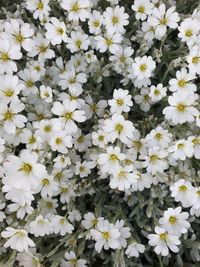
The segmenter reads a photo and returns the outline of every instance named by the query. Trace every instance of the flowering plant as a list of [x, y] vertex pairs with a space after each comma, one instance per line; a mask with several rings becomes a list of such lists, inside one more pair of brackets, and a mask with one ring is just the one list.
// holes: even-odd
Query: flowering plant
[[0, 14], [0, 179], [1, 184], [0, 221], [0, 266], [13, 267], [17, 266], [30, 267], [69, 267], [104, 266], [124, 267], [173, 266], [199, 266], [200, 256], [200, 238], [199, 227], [200, 205], [200, 104], [199, 99], [200, 77], [200, 6], [198, 0], [185, 1], [163, 0], [33, 0], [2, 0]]

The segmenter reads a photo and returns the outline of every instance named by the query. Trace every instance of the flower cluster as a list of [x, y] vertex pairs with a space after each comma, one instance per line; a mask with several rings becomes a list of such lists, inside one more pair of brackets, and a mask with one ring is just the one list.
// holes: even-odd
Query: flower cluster
[[198, 0], [184, 2], [171, 0], [123, 0], [27, 0], [17, 1], [3, 0], [0, 4], [0, 107], [0, 180], [1, 187], [0, 218], [0, 233], [1, 237], [0, 266], [44, 267], [129, 266], [133, 267], [146, 266], [182, 266], [186, 264], [193, 266], [200, 260], [200, 236], [199, 232], [200, 202], [200, 103], [199, 99], [200, 77], [200, 6]]

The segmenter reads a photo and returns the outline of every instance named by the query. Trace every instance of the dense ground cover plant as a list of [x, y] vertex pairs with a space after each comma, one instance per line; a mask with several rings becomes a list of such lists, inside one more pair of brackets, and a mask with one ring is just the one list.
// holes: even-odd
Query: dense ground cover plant
[[200, 1], [146, 0], [35, 0], [14, 1], [2, 0], [0, 15], [0, 168], [1, 185], [0, 220], [1, 233], [0, 266], [49, 267], [75, 267], [98, 266], [130, 267], [165, 266], [200, 266], [200, 240], [199, 227], [200, 205], [200, 113], [199, 109], [200, 67]]

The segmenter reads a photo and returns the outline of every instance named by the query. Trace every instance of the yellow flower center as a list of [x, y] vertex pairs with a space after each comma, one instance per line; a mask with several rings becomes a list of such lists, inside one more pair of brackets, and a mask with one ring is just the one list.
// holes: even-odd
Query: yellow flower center
[[118, 158], [115, 154], [111, 154], [110, 156], [110, 160], [113, 161], [119, 160], [118, 159]]
[[188, 189], [187, 188], [185, 185], [183, 185], [179, 187], [179, 191], [184, 192]]
[[118, 124], [115, 125], [115, 130], [120, 134], [122, 131], [124, 127], [122, 126], [124, 125]]
[[162, 138], [162, 134], [160, 133], [156, 133], [155, 137], [158, 141], [159, 140]]
[[24, 238], [26, 235], [26, 233], [24, 231], [20, 230], [16, 232], [15, 235], [20, 238]]
[[161, 233], [160, 235], [160, 239], [164, 241], [167, 240], [168, 234], [166, 233]]
[[73, 113], [71, 112], [67, 112], [64, 114], [64, 118], [67, 120], [71, 120], [72, 119]]
[[60, 27], [56, 29], [56, 31], [59, 35], [63, 35], [64, 34], [64, 30]]
[[76, 12], [78, 12], [80, 8], [78, 4], [76, 3], [74, 3], [71, 8], [71, 11]]
[[19, 34], [15, 36], [15, 38], [16, 42], [21, 44], [24, 40], [24, 36], [21, 34]]
[[46, 178], [42, 180], [42, 183], [44, 186], [48, 186], [49, 184], [49, 180]]
[[38, 0], [37, 9], [42, 10], [44, 7], [43, 2], [40, 0], [39, 2]]
[[139, 6], [138, 10], [138, 12], [143, 13], [144, 13], [145, 9], [145, 7], [143, 6]]
[[120, 171], [118, 175], [119, 178], [125, 178], [126, 174], [126, 172], [124, 171]]
[[188, 29], [185, 33], [185, 34], [187, 37], [191, 37], [193, 35], [193, 31], [190, 29]]
[[31, 88], [34, 86], [34, 82], [31, 80], [27, 80], [26, 83], [26, 87]]
[[10, 60], [9, 54], [7, 53], [1, 53], [0, 58], [2, 61], [6, 63], [7, 62]]
[[29, 141], [29, 144], [34, 144], [36, 142], [36, 138], [33, 136], [31, 136], [28, 141]]
[[106, 231], [106, 232], [101, 233], [103, 234], [103, 238], [106, 240], [107, 240], [111, 237], [110, 236], [109, 232]]
[[50, 125], [46, 125], [44, 128], [44, 131], [48, 133], [49, 132], [51, 132], [52, 128]]
[[22, 171], [27, 174], [31, 174], [30, 173], [32, 170], [32, 166], [28, 163], [23, 163], [22, 167], [21, 167], [20, 171]]
[[99, 20], [94, 20], [93, 23], [94, 27], [98, 28], [100, 25], [100, 24]]
[[183, 143], [179, 143], [181, 144], [178, 144], [178, 149], [183, 149], [184, 148], [184, 144]]
[[158, 158], [157, 155], [151, 155], [150, 157], [150, 161], [151, 161], [155, 162]]
[[193, 57], [192, 60], [193, 65], [194, 64], [198, 64], [200, 61], [200, 57]]
[[95, 226], [98, 222], [98, 220], [96, 218], [92, 220], [92, 225]]
[[178, 111], [183, 113], [184, 112], [186, 111], [186, 105], [182, 103], [179, 103], [176, 107]]
[[85, 167], [84, 166], [80, 166], [79, 170], [81, 171], [79, 172], [84, 172], [85, 171]]
[[160, 91], [157, 89], [154, 90], [154, 95], [156, 95], [156, 96], [160, 94]]
[[45, 53], [47, 51], [48, 47], [49, 46], [41, 45], [39, 48], [40, 53]]
[[94, 103], [90, 105], [91, 110], [94, 112], [96, 111], [97, 107], [95, 103]]
[[62, 226], [65, 222], [65, 218], [62, 218], [62, 220], [61, 218], [59, 222]]
[[180, 80], [179, 82], [178, 80], [178, 85], [181, 87], [186, 87], [184, 86], [188, 83], [184, 80]]
[[111, 38], [107, 38], [106, 40], [105, 38], [106, 44], [108, 47], [112, 45], [113, 42]]
[[169, 221], [173, 226], [177, 221], [177, 218], [174, 216], [170, 216]]
[[61, 187], [61, 193], [67, 193], [68, 192], [68, 188], [66, 187]]
[[4, 120], [12, 120], [12, 119], [14, 115], [14, 113], [8, 110], [4, 113]]
[[115, 16], [113, 16], [112, 19], [112, 24], [115, 25], [119, 23], [119, 17]]
[[79, 49], [81, 48], [82, 42], [80, 39], [77, 39], [75, 42], [76, 47]]
[[11, 89], [7, 89], [4, 93], [5, 96], [8, 97], [12, 97], [14, 93], [15, 92]]
[[99, 141], [104, 141], [104, 136], [102, 135], [101, 134], [98, 138]]
[[140, 64], [140, 69], [142, 72], [146, 71], [147, 67], [147, 65], [146, 64], [142, 64], [141, 66]]
[[122, 99], [117, 99], [116, 101], [117, 105], [122, 106], [124, 104], [124, 100]]
[[69, 260], [70, 264], [74, 266], [76, 266], [77, 262], [77, 260], [76, 259], [73, 259]]
[[200, 143], [200, 139], [196, 138], [195, 137], [192, 141], [193, 144], [195, 145], [199, 145]]
[[77, 139], [77, 142], [81, 144], [82, 143], [84, 142], [84, 138], [85, 137], [81, 136]]
[[62, 144], [62, 139], [60, 138], [56, 138], [55, 143], [56, 141], [57, 146], [58, 145]]
[[46, 206], [48, 209], [52, 209], [53, 207], [53, 206], [52, 202], [46, 202]]
[[123, 55], [119, 57], [119, 59], [121, 63], [125, 63], [126, 59], [127, 58]]
[[160, 25], [166, 25], [167, 24], [167, 20], [164, 16], [161, 20], [160, 18]]

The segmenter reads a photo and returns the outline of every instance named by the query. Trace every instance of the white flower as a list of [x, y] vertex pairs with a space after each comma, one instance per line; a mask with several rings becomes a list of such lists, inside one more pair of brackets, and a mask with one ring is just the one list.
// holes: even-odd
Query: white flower
[[66, 154], [68, 152], [68, 148], [71, 148], [72, 146], [72, 136], [67, 134], [65, 130], [54, 133], [51, 137], [49, 141], [50, 146], [53, 151], [57, 151], [61, 153]]
[[17, 114], [20, 112], [24, 110], [24, 104], [22, 103], [18, 100], [19, 101], [12, 101], [9, 106], [7, 104], [1, 103], [0, 106], [0, 121], [2, 121], [4, 130], [9, 133], [11, 134], [15, 134], [16, 130], [16, 127], [21, 128], [22, 128], [26, 125], [25, 124], [27, 121], [26, 117], [23, 115]]
[[192, 206], [190, 210], [190, 214], [193, 215], [197, 216], [198, 218], [200, 215], [200, 188], [198, 187], [194, 189], [195, 195], [193, 195], [192, 204]]
[[62, 236], [66, 235], [66, 233], [71, 234], [73, 232], [74, 228], [74, 226], [68, 222], [69, 221], [65, 218], [67, 217], [61, 217], [63, 216], [56, 215], [56, 216], [52, 218], [51, 222], [53, 227], [53, 231], [55, 234], [59, 234], [58, 233]]
[[10, 101], [14, 102], [18, 100], [18, 95], [20, 92], [20, 91], [24, 89], [24, 85], [20, 82], [18, 77], [8, 74], [6, 75], [4, 75], [0, 76], [0, 85], [1, 83], [0, 92], [0, 102], [4, 103], [5, 104], [12, 102]]
[[167, 88], [162, 86], [164, 85], [163, 84], [159, 84], [156, 86], [152, 85], [150, 88], [150, 93], [149, 95], [152, 101], [155, 102], [159, 101], [168, 94], [165, 93], [167, 92]]
[[154, 69], [156, 68], [156, 65], [151, 56], [144, 56], [142, 57], [136, 57], [134, 62], [132, 66], [133, 68], [134, 76], [137, 77], [138, 80], [141, 80], [145, 78], [150, 78]]
[[173, 208], [169, 208], [164, 212], [164, 216], [161, 218], [160, 218], [159, 222], [161, 226], [162, 227], [168, 231], [168, 233], [176, 235], [180, 238], [181, 234], [187, 233], [189, 226], [190, 228], [190, 223], [185, 219], [188, 219], [189, 215], [189, 213], [187, 212], [182, 212], [181, 213], [182, 209], [181, 207], [178, 207], [174, 209]]
[[35, 249], [30, 249], [30, 250], [25, 252], [19, 253], [18, 253], [16, 258], [19, 263], [19, 266], [28, 267], [41, 267], [41, 263], [39, 258], [36, 256], [40, 256], [38, 255], [34, 255], [35, 251]]
[[41, 61], [45, 60], [46, 59], [50, 59], [54, 57], [55, 57], [55, 52], [51, 49], [50, 48], [50, 40], [47, 39], [43, 37], [44, 36], [40, 33], [38, 33], [36, 37], [33, 38], [34, 44], [34, 45], [31, 51], [29, 51], [28, 56], [33, 57], [38, 56], [38, 60]]
[[82, 50], [87, 50], [89, 45], [90, 45], [90, 41], [87, 35], [82, 33], [84, 32], [76, 31], [78, 32], [72, 31], [70, 37], [71, 35], [71, 37], [67, 39], [67, 47], [70, 51], [72, 53]]
[[175, 144], [168, 148], [169, 152], [173, 153], [172, 156], [175, 160], [182, 160], [182, 161], [186, 160], [187, 157], [190, 158], [193, 156], [194, 150], [193, 146], [192, 146], [191, 142], [187, 141], [188, 140], [180, 139], [182, 140], [178, 140]]
[[32, 234], [36, 237], [48, 235], [52, 232], [52, 225], [51, 225], [49, 220], [45, 218], [44, 219], [42, 215], [38, 215], [40, 216], [37, 216], [35, 220], [30, 222], [29, 226], [29, 230], [31, 234]]
[[81, 72], [82, 73], [76, 73], [74, 69], [73, 68], [67, 71], [66, 71], [59, 75], [60, 79], [59, 83], [58, 83], [61, 87], [63, 89], [69, 88], [71, 95], [72, 100], [74, 95], [75, 100], [73, 101], [76, 102], [76, 98], [81, 94], [83, 89], [82, 90], [82, 85], [87, 82], [86, 74]]
[[167, 30], [167, 26], [173, 29], [177, 28], [178, 26], [177, 22], [179, 22], [180, 18], [177, 12], [175, 12], [175, 6], [171, 7], [167, 10], [165, 4], [161, 4], [158, 8], [154, 8], [152, 14], [153, 15], [149, 17], [148, 21], [152, 26], [156, 27], [155, 30], [155, 34], [159, 37], [161, 37], [165, 35]]
[[186, 181], [183, 179], [182, 179], [170, 186], [171, 196], [174, 197], [176, 202], [178, 202], [180, 201], [183, 207], [188, 207], [192, 205], [192, 203], [191, 205], [194, 195], [194, 190], [190, 182]]
[[61, 43], [62, 41], [65, 42], [67, 41], [66, 26], [64, 22], [60, 22], [57, 18], [53, 17], [52, 17], [50, 21], [52, 23], [46, 23], [45, 25], [46, 31], [47, 29], [46, 35], [45, 33], [47, 39], [51, 40], [52, 45], [62, 44]]
[[68, 252], [66, 252], [65, 255], [65, 259], [66, 257], [67, 261], [62, 260], [61, 265], [61, 267], [86, 267], [87, 265], [86, 266], [87, 261], [83, 259], [78, 259], [78, 258], [74, 252], [72, 251]]
[[18, 60], [22, 58], [22, 54], [20, 51], [20, 47], [17, 45], [12, 44], [6, 39], [0, 39], [0, 74], [9, 73], [7, 74], [12, 74], [13, 72], [17, 72], [17, 66], [14, 60]]
[[114, 249], [118, 249], [120, 246], [119, 238], [120, 236], [120, 231], [112, 224], [111, 224], [106, 220], [102, 221], [100, 221], [97, 225], [96, 231], [95, 229], [91, 229], [90, 232], [92, 236], [92, 238], [96, 241], [95, 245], [95, 249], [99, 254], [103, 247], [106, 251], [107, 250], [110, 248]]
[[22, 89], [22, 94], [25, 96], [27, 96], [31, 94], [36, 94], [38, 91], [38, 89], [36, 85], [36, 82], [40, 80], [40, 74], [38, 72], [30, 70], [31, 69], [24, 69], [19, 72], [19, 75], [22, 80], [22, 82], [24, 86], [23, 91]]
[[178, 28], [179, 32], [178, 37], [182, 39], [181, 40], [182, 42], [186, 42], [189, 45], [194, 43], [196, 37], [199, 33], [200, 29], [199, 22], [197, 19], [187, 18], [182, 22]]
[[121, 7], [117, 5], [115, 8], [107, 7], [105, 12], [103, 14], [104, 18], [103, 22], [105, 26], [108, 33], [122, 33], [123, 35], [124, 31], [125, 33], [124, 26], [128, 25], [129, 21], [128, 20], [129, 16], [125, 11], [124, 7]]
[[185, 92], [180, 92], [180, 91], [175, 93], [171, 96], [169, 96], [168, 101], [170, 105], [169, 107], [165, 107], [163, 110], [163, 114], [165, 115], [166, 119], [171, 121], [175, 124], [179, 124], [178, 123], [182, 124], [186, 122], [192, 122], [195, 120], [195, 116], [199, 114], [198, 110], [192, 105], [195, 105], [195, 101], [198, 99], [198, 95], [193, 93], [193, 94]]
[[[109, 60], [113, 63], [113, 67], [117, 73], [123, 73], [124, 71], [125, 70], [130, 67], [133, 62], [132, 55], [134, 51], [130, 46], [126, 47], [127, 46], [121, 46], [116, 50], [115, 54], [110, 56]], [[118, 89], [121, 90], [123, 89]], [[124, 91], [126, 91], [125, 89]]]
[[136, 13], [137, 14], [135, 16], [137, 20], [142, 19], [140, 20], [144, 20], [146, 19], [148, 15], [152, 14], [152, 13], [154, 6], [150, 1], [151, 0], [135, 0], [133, 5], [131, 7]]
[[90, 12], [88, 23], [89, 28], [89, 32], [96, 35], [100, 33], [102, 24], [103, 22], [103, 17], [100, 12], [99, 12], [95, 10], [91, 13]]
[[120, 166], [118, 170], [114, 173], [111, 175], [110, 182], [110, 188], [115, 189], [117, 188], [118, 190], [123, 191], [124, 191], [130, 188], [132, 184], [137, 182], [137, 180], [132, 172], [132, 167], [130, 166], [122, 167]]
[[111, 118], [112, 119], [109, 119], [105, 120], [103, 128], [103, 130], [106, 134], [106, 140], [109, 142], [114, 143], [116, 139], [119, 139], [121, 142], [126, 144], [128, 141], [129, 138], [130, 140], [133, 136], [133, 133], [135, 129], [132, 122], [124, 119], [123, 115], [113, 114]]
[[58, 192], [58, 186], [57, 182], [54, 181], [54, 177], [51, 175], [46, 174], [45, 176], [39, 178], [39, 184], [36, 190], [36, 193], [39, 192], [43, 198], [51, 197], [57, 194]]
[[172, 134], [167, 131], [169, 130], [165, 130], [161, 127], [159, 126], [154, 129], [146, 136], [146, 140], [148, 141], [148, 145], [151, 147], [157, 146], [161, 148], [167, 148], [170, 143], [172, 139]]
[[186, 59], [188, 64], [189, 71], [194, 74], [200, 74], [200, 47], [196, 45], [194, 46], [189, 50], [189, 55], [185, 57], [187, 58]]
[[104, 148], [107, 144], [108, 143], [105, 136], [106, 136], [105, 132], [101, 130], [96, 131], [98, 132], [92, 132], [92, 141], [95, 146], [99, 146], [100, 148]]
[[22, 230], [11, 228], [13, 227], [8, 227], [3, 231], [1, 232], [1, 236], [4, 238], [8, 239], [8, 240], [4, 245], [5, 248], [11, 247], [9, 248], [15, 249], [20, 252], [27, 251], [28, 251], [29, 247], [34, 247], [35, 245], [33, 241], [28, 237], [28, 232], [27, 234], [26, 230], [20, 229]]
[[120, 148], [117, 146], [113, 148], [114, 147], [109, 146], [107, 149], [106, 153], [103, 153], [99, 155], [98, 161], [97, 161], [100, 166], [102, 172], [106, 173], [107, 172], [111, 174], [116, 172], [119, 168], [119, 162], [125, 159], [125, 155], [124, 154], [120, 152]]
[[159, 147], [151, 147], [153, 148], [149, 148], [148, 153], [147, 155], [140, 155], [139, 158], [144, 160], [146, 161], [142, 162], [143, 167], [146, 167], [147, 172], [151, 173], [151, 174], [161, 173], [168, 168], [168, 164], [166, 158], [168, 156], [168, 152], [160, 149]]
[[133, 106], [133, 103], [131, 99], [131, 95], [130, 95], [128, 90], [124, 90], [120, 88], [121, 89], [114, 89], [113, 95], [113, 99], [112, 100], [108, 100], [108, 104], [112, 107], [110, 109], [112, 113], [117, 113], [119, 114], [123, 112], [128, 112], [130, 111], [130, 107]]
[[85, 112], [81, 110], [76, 110], [77, 108], [77, 103], [73, 101], [64, 100], [62, 105], [60, 102], [54, 102], [54, 104], [52, 110], [53, 114], [58, 115], [61, 122], [65, 127], [66, 134], [76, 133], [78, 129], [77, 125], [73, 122], [75, 121], [80, 122], [84, 122], [86, 118], [84, 117]]
[[132, 242], [127, 248], [125, 252], [125, 254], [126, 254], [128, 258], [133, 257], [139, 257], [139, 253], [144, 253], [145, 247], [145, 246], [136, 242]]
[[19, 46], [20, 47], [21, 47], [27, 51], [31, 51], [29, 50], [32, 49], [33, 45], [33, 42], [31, 38], [33, 36], [34, 32], [34, 31], [30, 26], [30, 24], [26, 23], [22, 23], [19, 19], [19, 21], [15, 19], [11, 19], [11, 20], [6, 22], [4, 25], [6, 36], [6, 38], [14, 44]]
[[33, 12], [33, 16], [36, 20], [38, 17], [41, 21], [44, 17], [48, 17], [50, 9], [49, 5], [47, 4], [49, 4], [49, 0], [27, 0], [26, 3], [26, 8], [31, 11]]
[[154, 246], [156, 254], [162, 254], [160, 255], [165, 256], [169, 255], [169, 248], [172, 252], [177, 253], [179, 250], [178, 245], [182, 244], [181, 243], [177, 236], [175, 235], [170, 234], [164, 229], [157, 226], [156, 225], [155, 230], [156, 234], [150, 234], [148, 237], [150, 246]]
[[81, 222], [85, 229], [87, 229], [87, 230], [91, 228], [96, 226], [98, 222], [103, 221], [103, 217], [96, 217], [93, 213], [89, 212], [84, 215], [84, 220], [81, 221], [83, 222]]
[[83, 161], [82, 163], [77, 161], [75, 167], [75, 174], [78, 175], [82, 178], [86, 177], [91, 173], [91, 169], [94, 167], [92, 162]]
[[[13, 175], [15, 176], [16, 184], [20, 181], [25, 185], [23, 186], [30, 189], [35, 189], [38, 185], [38, 178], [44, 175], [46, 172], [45, 166], [37, 162], [38, 160], [38, 156], [36, 152], [32, 152], [27, 149], [28, 150], [22, 150], [19, 157], [13, 155], [9, 155], [6, 162], [4, 162], [4, 168], [8, 177], [12, 177]], [[20, 186], [20, 183], [17, 185]]]
[[127, 240], [131, 235], [130, 228], [125, 226], [123, 225], [125, 225], [125, 221], [123, 220], [117, 220], [114, 226], [120, 231], [120, 239], [119, 237], [120, 246], [124, 248], [127, 246], [127, 242], [126, 238]]
[[188, 141], [191, 142], [194, 149], [194, 156], [196, 159], [200, 159], [200, 137], [198, 136], [190, 136], [189, 138], [188, 136]]
[[45, 102], [49, 103], [52, 102], [52, 96], [53, 98], [52, 90], [51, 88], [47, 86], [46, 88], [43, 84], [41, 87], [40, 85], [40, 94], [41, 98], [45, 100]]
[[195, 75], [187, 71], [187, 69], [183, 68], [181, 70], [176, 72], [176, 79], [174, 78], [169, 81], [169, 86], [170, 84], [169, 90], [172, 92], [180, 91], [181, 92], [186, 92], [184, 91], [193, 92], [197, 90], [197, 89], [196, 85], [190, 82], [190, 81], [195, 79], [196, 77]]
[[68, 11], [68, 18], [71, 22], [71, 20], [78, 21], [79, 19], [82, 21], [84, 21], [89, 17], [91, 5], [89, 0], [62, 0], [61, 2], [61, 6], [63, 9]]
[[152, 183], [153, 183], [153, 176], [152, 178], [151, 174], [147, 173], [141, 173], [138, 171], [133, 171], [133, 178], [136, 179], [136, 183], [133, 183], [131, 187], [131, 191], [135, 192], [136, 191], [143, 191], [145, 187], [146, 188], [150, 188]]
[[119, 48], [122, 40], [122, 38], [121, 34], [118, 33], [110, 34], [107, 33], [104, 37], [99, 35], [94, 37], [94, 39], [96, 42], [96, 49], [103, 53], [108, 49], [114, 55]]

